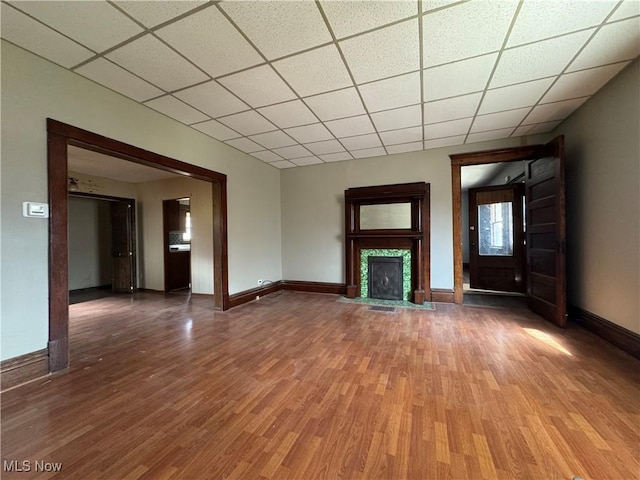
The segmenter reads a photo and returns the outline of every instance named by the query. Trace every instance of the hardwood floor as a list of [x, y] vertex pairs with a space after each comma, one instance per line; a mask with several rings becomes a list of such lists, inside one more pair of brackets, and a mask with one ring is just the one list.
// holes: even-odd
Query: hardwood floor
[[[640, 478], [640, 362], [578, 327], [560, 330], [525, 310], [492, 309], [439, 304], [436, 311], [398, 309], [396, 314], [372, 312], [366, 306], [337, 302], [338, 296], [284, 291], [225, 312], [215, 312], [207, 299], [146, 293], [102, 299], [71, 306], [71, 370], [9, 391], [2, 395], [2, 461], [6, 471], [8, 461], [30, 461], [31, 472], [3, 472], [3, 478], [144, 479], [180, 478], [313, 479], [361, 478], [468, 479], [517, 478], [544, 479], [625, 479]], [[35, 471], [35, 461], [62, 462], [60, 473]]]

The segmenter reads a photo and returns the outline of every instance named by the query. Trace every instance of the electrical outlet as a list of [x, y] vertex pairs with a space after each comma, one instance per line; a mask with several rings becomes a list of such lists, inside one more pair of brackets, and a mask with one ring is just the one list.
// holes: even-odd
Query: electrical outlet
[[264, 281], [263, 279], [259, 279], [257, 282], [258, 285], [263, 285]]

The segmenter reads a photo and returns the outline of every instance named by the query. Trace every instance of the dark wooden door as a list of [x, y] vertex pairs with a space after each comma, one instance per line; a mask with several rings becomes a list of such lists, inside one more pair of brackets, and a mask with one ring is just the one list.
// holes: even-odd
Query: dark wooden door
[[527, 229], [527, 271], [528, 281], [527, 290], [529, 307], [544, 318], [562, 327], [566, 326], [566, 255], [564, 161], [564, 137], [560, 136], [545, 145], [541, 156], [527, 165], [525, 172], [527, 205], [526, 209]]
[[134, 291], [135, 285], [135, 201], [112, 201], [111, 206], [112, 256], [113, 267], [112, 280], [112, 291], [120, 293], [130, 293]]
[[523, 183], [503, 186], [485, 187], [469, 189], [469, 208], [470, 288], [514, 292], [526, 292], [526, 269], [525, 265], [523, 209], [524, 187]]

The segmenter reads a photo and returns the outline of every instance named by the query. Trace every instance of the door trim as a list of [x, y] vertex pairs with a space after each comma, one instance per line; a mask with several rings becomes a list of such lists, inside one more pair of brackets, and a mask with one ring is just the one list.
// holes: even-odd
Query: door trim
[[223, 310], [229, 309], [228, 276], [227, 206], [227, 179], [226, 175], [164, 156], [48, 118], [47, 122], [48, 198], [50, 207], [49, 232], [49, 371], [53, 372], [67, 368], [69, 363], [68, 323], [69, 319], [68, 298], [68, 231], [67, 146], [72, 145], [116, 157], [121, 159], [212, 183], [213, 221], [214, 291], [214, 307]]

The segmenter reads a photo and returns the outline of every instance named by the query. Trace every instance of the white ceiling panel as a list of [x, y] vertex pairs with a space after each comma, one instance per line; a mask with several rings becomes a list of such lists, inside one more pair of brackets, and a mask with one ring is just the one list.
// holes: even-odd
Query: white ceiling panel
[[418, 11], [416, 1], [382, 1], [378, 0], [356, 1], [328, 1], [322, 0], [321, 4], [335, 35], [339, 39], [376, 28], [416, 15]]
[[493, 140], [504, 138], [510, 136], [515, 129], [515, 127], [509, 127], [511, 128], [475, 133], [469, 134], [465, 143], [472, 143]]
[[407, 74], [359, 86], [360, 92], [369, 112], [373, 112], [417, 104], [421, 103], [420, 78], [420, 72], [414, 72]]
[[629, 19], [614, 23], [608, 24], [602, 27], [570, 66], [568, 70], [569, 72], [632, 59], [636, 57], [640, 54], [640, 17], [634, 17]]
[[517, 127], [531, 110], [529, 107], [484, 115], [479, 115], [475, 117], [472, 127], [470, 131], [474, 133], [479, 132], [502, 129], [509, 127]]
[[300, 100], [296, 100], [288, 102], [258, 109], [259, 112], [280, 128], [285, 128], [310, 124], [317, 122], [317, 118], [309, 108]]
[[477, 1], [460, 4], [452, 7], [430, 13], [423, 17], [423, 55], [425, 68], [494, 52], [501, 48], [510, 25], [518, 2], [513, 0], [503, 0], [499, 2]]
[[484, 90], [487, 84], [490, 75], [495, 65], [498, 54], [494, 53], [431, 68], [424, 70], [423, 74], [424, 94], [424, 101], [430, 101]]
[[362, 135], [345, 138], [342, 138], [340, 141], [344, 147], [351, 151], [351, 150], [355, 150], [369, 148], [378, 147], [383, 146], [377, 133]]
[[402, 153], [421, 150], [423, 149], [423, 142], [421, 141], [419, 142], [415, 142], [403, 144], [386, 146], [386, 149], [389, 154], [393, 154]]
[[565, 0], [559, 1], [547, 0], [543, 3], [538, 0], [525, 0], [518, 14], [517, 20], [509, 36], [508, 45], [510, 47], [541, 40], [596, 26], [603, 22], [607, 16], [616, 5], [617, 0], [599, 0], [595, 1], [573, 0]]
[[332, 162], [348, 160], [354, 159], [353, 158], [351, 154], [347, 152], [340, 152], [338, 153], [334, 153], [330, 154], [320, 155], [320, 158], [325, 162]]
[[222, 123], [244, 135], [251, 135], [276, 130], [276, 127], [255, 111], [252, 110], [228, 116], [218, 119]]
[[551, 103], [536, 106], [526, 118], [523, 123], [526, 124], [543, 123], [557, 120], [561, 120], [568, 117], [574, 111], [586, 101], [587, 97], [574, 99]]
[[269, 149], [284, 147], [298, 144], [297, 142], [289, 137], [288, 135], [278, 129], [277, 131], [269, 132], [256, 135], [250, 137], [250, 139], [258, 143], [264, 147]]
[[192, 127], [208, 135], [221, 141], [227, 140], [240, 137], [241, 135], [231, 129], [220, 123], [215, 120], [209, 120], [204, 122], [192, 125]]
[[458, 135], [467, 134], [471, 125], [473, 118], [469, 117], [456, 120], [439, 123], [430, 124], [424, 126], [424, 134], [425, 140], [429, 140], [438, 138], [455, 136]]
[[271, 163], [269, 164], [277, 168], [282, 169], [295, 167], [297, 166], [289, 161], [283, 160], [284, 161], [279, 161]]
[[565, 74], [560, 77], [543, 98], [541, 102], [545, 103], [592, 95], [596, 92], [630, 63], [628, 61], [616, 64]]
[[144, 103], [146, 105], [158, 111], [187, 125], [198, 122], [201, 122], [209, 119], [209, 117], [174, 97], [170, 95], [166, 95]]
[[320, 119], [324, 121], [357, 115], [365, 113], [365, 109], [355, 88], [349, 88], [306, 98], [305, 101], [307, 104]]
[[372, 114], [371, 117], [376, 127], [379, 132], [384, 131], [420, 125], [422, 122], [421, 110], [419, 105], [415, 105], [398, 109], [379, 112]]
[[491, 81], [491, 88], [514, 84], [531, 80], [560, 74], [574, 57], [593, 32], [593, 30], [588, 30], [515, 48], [505, 51], [499, 61], [497, 68]]
[[320, 158], [313, 156], [309, 157], [304, 157], [292, 160], [290, 161], [293, 163], [297, 165], [298, 166], [305, 166], [323, 163], [323, 162]]
[[222, 2], [220, 6], [268, 59], [274, 59], [330, 42], [332, 39], [320, 13], [314, 2], [295, 1], [279, 2], [249, 1]]
[[287, 133], [301, 143], [307, 143], [333, 139], [334, 137], [321, 122], [309, 125], [291, 128], [285, 130]]
[[101, 52], [143, 32], [142, 28], [115, 8], [106, 2], [90, 1], [77, 2], [61, 1], [20, 1], [22, 2], [11, 2], [21, 10], [84, 45], [95, 52]]
[[275, 62], [273, 65], [297, 93], [303, 97], [351, 86], [352, 82], [345, 66], [335, 45], [330, 45]]
[[226, 74], [262, 63], [263, 59], [258, 53], [220, 12], [214, 5], [160, 29], [156, 31], [157, 35], [213, 77]]
[[475, 113], [481, 98], [481, 93], [475, 93], [467, 95], [446, 99], [430, 102], [424, 104], [424, 124], [438, 123], [473, 116]]
[[422, 0], [422, 11], [425, 12], [444, 7], [460, 1], [461, 0]]
[[163, 91], [157, 88], [144, 80], [139, 78], [115, 64], [103, 58], [97, 58], [97, 59], [83, 65], [74, 71], [128, 97], [141, 102], [162, 95]]
[[225, 77], [218, 80], [221, 84], [225, 86], [243, 100], [254, 108], [278, 103], [296, 98], [294, 93], [269, 65], [263, 65], [248, 70]]
[[329, 140], [327, 141], [305, 144], [305, 147], [312, 152], [317, 155], [333, 153], [344, 151], [344, 149], [340, 143], [336, 140]]
[[371, 133], [375, 131], [370, 119], [366, 114], [361, 116], [353, 117], [342, 119], [325, 122], [325, 124], [337, 138], [348, 137]]
[[93, 52], [87, 49], [16, 10], [3, 2], [1, 6], [1, 12], [0, 16], [1, 24], [0, 30], [3, 38], [17, 45], [44, 57], [58, 64], [68, 68], [72, 67], [93, 56]]
[[286, 159], [292, 159], [306, 157], [312, 155], [307, 149], [300, 145], [287, 147], [276, 149], [273, 152]]
[[554, 129], [560, 124], [560, 121], [556, 121], [554, 122], [549, 122], [538, 124], [527, 125], [523, 125], [519, 127], [513, 132], [511, 136], [514, 137], [526, 135], [532, 135], [551, 132]]
[[361, 83], [380, 79], [417, 70], [420, 68], [420, 49], [418, 31], [418, 19], [412, 19], [386, 28], [341, 41], [340, 46], [356, 82]]
[[172, 0], [138, 0], [134, 1], [130, 0], [119, 0], [114, 3], [121, 8], [138, 21], [147, 27], [154, 27], [186, 13], [187, 12], [207, 3], [205, 0], [182, 0], [178, 1]]
[[351, 153], [355, 159], [364, 158], [379, 156], [382, 156], [387, 154], [386, 150], [382, 147], [376, 147], [378, 148], [373, 148], [361, 150], [353, 151]]
[[478, 113], [483, 114], [531, 106], [538, 102], [555, 78], [548, 78], [516, 85], [494, 89], [487, 91]]
[[631, 17], [640, 15], [640, 2], [637, 0], [624, 0], [614, 13], [609, 19], [610, 23], [611, 22]]
[[264, 151], [255, 152], [251, 153], [251, 155], [257, 158], [266, 162], [270, 162], [281, 161], [282, 159], [283, 158], [270, 151], [266, 150]]
[[464, 143], [466, 135], [462, 135], [460, 136], [456, 136], [444, 138], [428, 140], [424, 141], [424, 148], [427, 149], [439, 148], [443, 147], [450, 146], [460, 145]]
[[251, 140], [247, 138], [240, 138], [236, 139], [232, 139], [224, 142], [246, 153], [250, 153], [260, 151], [265, 148], [257, 144]]
[[422, 128], [421, 126], [404, 129], [382, 132], [379, 134], [385, 146], [421, 141], [423, 135]]
[[167, 91], [171, 91], [192, 85], [206, 80], [207, 76], [175, 52], [151, 35], [147, 35], [116, 50], [106, 55], [112, 61], [163, 89]]
[[177, 97], [213, 117], [219, 117], [247, 110], [251, 108], [235, 96], [226, 90], [215, 81], [211, 81], [181, 91], [174, 94]]

